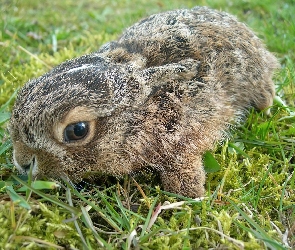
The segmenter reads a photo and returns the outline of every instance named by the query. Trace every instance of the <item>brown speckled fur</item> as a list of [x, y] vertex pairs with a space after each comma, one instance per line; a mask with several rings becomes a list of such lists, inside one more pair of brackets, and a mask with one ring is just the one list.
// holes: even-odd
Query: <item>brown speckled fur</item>
[[[86, 173], [99, 171], [117, 176], [142, 170], [147, 166], [159, 171], [165, 190], [191, 197], [201, 197], [204, 193], [205, 175], [202, 164], [202, 154], [207, 150], [212, 149], [215, 143], [225, 137], [229, 126], [242, 118], [248, 108], [253, 107], [262, 110], [271, 105], [274, 95], [274, 85], [271, 79], [273, 70], [278, 67], [277, 61], [250, 29], [231, 15], [204, 7], [196, 7], [191, 10], [176, 10], [150, 16], [127, 29], [118, 40], [109, 43], [100, 48], [97, 52], [68, 61], [58, 66], [48, 73], [27, 83], [19, 92], [10, 123], [10, 132], [14, 147], [14, 161], [19, 170], [25, 172], [32, 166], [34, 176], [65, 177], [78, 182]], [[81, 108], [82, 112], [74, 112], [75, 122], [89, 119], [86, 113], [90, 113], [92, 118], [91, 137], [72, 143], [67, 143], [56, 138], [56, 134], [69, 122], [67, 116], [76, 108]]]

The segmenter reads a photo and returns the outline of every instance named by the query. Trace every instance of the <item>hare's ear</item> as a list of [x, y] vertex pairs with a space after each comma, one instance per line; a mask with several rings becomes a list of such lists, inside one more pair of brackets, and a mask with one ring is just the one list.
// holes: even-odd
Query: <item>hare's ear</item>
[[146, 67], [147, 60], [146, 57], [145, 57], [138, 53], [131, 53], [125, 48], [120, 47], [116, 42], [112, 42], [103, 46], [98, 52], [99, 53], [110, 59], [112, 63], [118, 63], [125, 64], [129, 65], [130, 69], [142, 69]]
[[181, 81], [192, 80], [196, 76], [199, 70], [200, 65], [200, 61], [195, 60], [191, 59], [180, 60], [178, 63], [173, 63], [155, 67], [151, 67], [143, 70], [135, 71], [133, 76], [140, 85], [141, 94], [142, 94], [141, 98], [138, 98], [139, 104], [144, 103], [149, 96], [155, 91], [160, 88], [164, 86], [169, 82], [174, 80], [183, 80]]

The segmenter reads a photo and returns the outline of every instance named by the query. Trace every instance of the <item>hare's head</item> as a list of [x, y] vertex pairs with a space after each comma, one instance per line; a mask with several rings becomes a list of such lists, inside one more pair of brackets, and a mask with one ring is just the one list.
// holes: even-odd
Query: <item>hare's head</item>
[[43, 76], [27, 83], [21, 90], [18, 95], [10, 122], [10, 131], [14, 149], [14, 163], [21, 172], [27, 172], [32, 167], [33, 175], [46, 175], [53, 176], [70, 175], [74, 177], [93, 169], [92, 165], [96, 165], [101, 149], [98, 145], [103, 143], [103, 134], [111, 133], [112, 126], [108, 127], [108, 121], [111, 116], [120, 109], [126, 98], [126, 85], [130, 78], [128, 70], [121, 67], [113, 66], [104, 58], [96, 54], [92, 54], [73, 60], [64, 63]]

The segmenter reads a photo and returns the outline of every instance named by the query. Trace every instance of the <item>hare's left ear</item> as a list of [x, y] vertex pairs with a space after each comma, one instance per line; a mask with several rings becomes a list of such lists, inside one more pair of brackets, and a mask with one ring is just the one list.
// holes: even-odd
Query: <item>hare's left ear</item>
[[133, 77], [139, 82], [140, 86], [141, 98], [137, 99], [138, 103], [136, 104], [141, 104], [145, 102], [150, 95], [156, 90], [167, 84], [169, 81], [178, 80], [190, 80], [194, 78], [197, 74], [199, 70], [200, 65], [200, 61], [195, 60], [191, 59], [180, 60], [178, 63], [173, 63], [155, 67], [151, 67], [143, 70], [135, 71]]

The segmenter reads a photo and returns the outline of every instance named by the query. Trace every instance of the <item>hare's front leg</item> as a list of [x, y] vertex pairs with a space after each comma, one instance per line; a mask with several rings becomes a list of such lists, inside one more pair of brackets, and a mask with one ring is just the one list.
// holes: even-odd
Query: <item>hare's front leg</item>
[[184, 165], [181, 167], [179, 166], [166, 169], [162, 172], [160, 174], [163, 186], [166, 191], [179, 194], [185, 196], [193, 198], [204, 196], [205, 191], [204, 187], [205, 181], [205, 172], [203, 168], [202, 160], [203, 159], [199, 158], [192, 163]]

